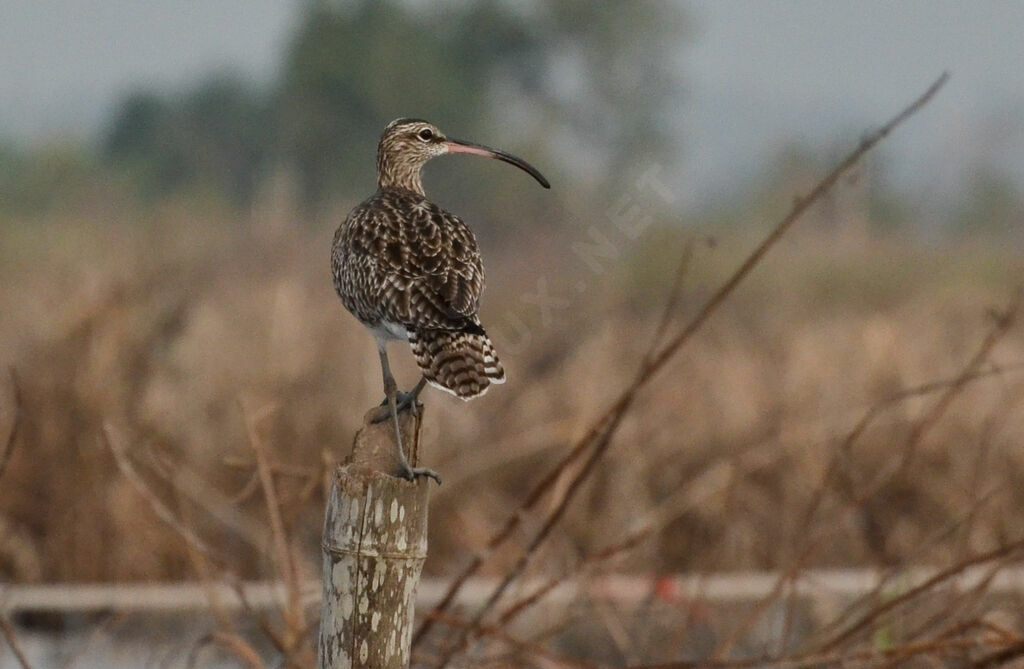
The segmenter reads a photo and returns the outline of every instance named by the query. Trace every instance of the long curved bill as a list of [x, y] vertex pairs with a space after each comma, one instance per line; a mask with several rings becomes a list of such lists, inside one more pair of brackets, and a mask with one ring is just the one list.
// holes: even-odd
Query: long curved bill
[[492, 158], [508, 163], [517, 167], [528, 173], [544, 187], [549, 189], [550, 185], [546, 178], [535, 168], [524, 160], [508, 153], [477, 144], [448, 138], [445, 142], [450, 153], [462, 153]]

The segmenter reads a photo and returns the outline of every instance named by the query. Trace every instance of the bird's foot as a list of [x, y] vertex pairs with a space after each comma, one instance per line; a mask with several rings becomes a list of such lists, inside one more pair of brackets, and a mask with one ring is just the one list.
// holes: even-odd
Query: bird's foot
[[406, 463], [406, 467], [397, 475], [410, 481], [414, 481], [419, 477], [428, 477], [433, 479], [440, 486], [442, 482], [442, 478], [438, 473], [431, 469], [424, 467], [417, 467], [413, 468]]
[[[410, 392], [404, 392], [398, 391], [396, 399], [396, 412], [401, 412], [406, 410], [410, 410], [414, 416], [419, 416], [423, 404], [418, 401], [417, 394]], [[371, 417], [371, 423], [379, 423], [391, 418], [391, 413], [388, 398], [385, 398]]]
[[414, 416], [418, 416], [423, 405], [418, 399], [418, 393], [414, 392], [399, 392], [396, 401], [397, 399], [396, 407], [398, 411], [409, 409]]

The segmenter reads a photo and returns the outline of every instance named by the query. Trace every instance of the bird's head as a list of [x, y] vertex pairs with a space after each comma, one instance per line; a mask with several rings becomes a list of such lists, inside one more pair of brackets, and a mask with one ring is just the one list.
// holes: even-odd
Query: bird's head
[[431, 158], [449, 153], [464, 153], [497, 159], [516, 166], [530, 174], [545, 188], [550, 188], [550, 184], [538, 170], [524, 160], [503, 151], [472, 143], [446, 137], [435, 125], [420, 119], [399, 118], [388, 124], [379, 142], [377, 162], [378, 174], [378, 187], [383, 188], [402, 188], [423, 194], [420, 172], [423, 165]]

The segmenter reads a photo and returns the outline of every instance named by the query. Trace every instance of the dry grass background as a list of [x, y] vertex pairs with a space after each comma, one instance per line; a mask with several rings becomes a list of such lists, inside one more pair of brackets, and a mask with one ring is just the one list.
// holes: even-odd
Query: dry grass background
[[[112, 580], [189, 578], [192, 570], [178, 538], [160, 526], [117, 470], [100, 434], [104, 420], [125, 426], [150, 465], [201, 484], [194, 500], [170, 486], [163, 491], [208, 540], [229, 550], [245, 538], [226, 531], [203, 510], [244, 492], [252, 473], [243, 406], [273, 409], [260, 425], [275, 460], [287, 469], [282, 484], [292, 520], [315, 558], [323, 498], [308, 480], [343, 454], [364, 411], [378, 401], [379, 372], [370, 339], [335, 300], [325, 267], [330, 230], [307, 230], [287, 221], [208, 221], [183, 211], [163, 211], [148, 223], [78, 217], [4, 228], [0, 353], [16, 373], [25, 416], [0, 494], [4, 530], [19, 539], [4, 555], [4, 573], [13, 580]], [[845, 432], [874, 404], [914, 385], [956, 377], [993, 325], [989, 309], [1004, 308], [1023, 263], [1011, 244], [948, 242], [927, 246], [896, 239], [837, 244], [808, 221], [807, 232], [790, 238], [641, 398], [581, 505], [572, 509], [562, 539], [566, 550], [590, 550], [628, 532], [640, 514], [678, 502], [678, 512], [631, 565], [659, 571], [770, 568], [785, 566], [807, 528], [804, 515]], [[709, 234], [667, 226], [654, 228], [576, 292], [571, 253], [571, 232], [543, 250], [488, 248], [490, 282], [483, 313], [503, 346], [511, 382], [467, 406], [438, 393], [428, 394], [427, 458], [448, 477], [436, 495], [430, 572], [442, 573], [519, 499], [541, 465], [552, 462], [625, 384], [649, 343], [685, 239]], [[1024, 382], [1012, 368], [968, 385], [925, 437], [911, 477], [887, 486], [868, 504], [851, 511], [850, 489], [872, 479], [937, 393], [896, 403], [843, 456], [844, 483], [830, 484], [817, 517], [834, 529], [834, 538], [809, 561], [818, 566], [942, 562], [968, 546], [980, 551], [1021, 533], [1021, 495]], [[715, 246], [698, 245], [685, 283], [679, 318], [700, 301], [750, 245], [744, 236], [718, 234]], [[994, 347], [983, 369], [1024, 361], [1024, 339], [1015, 327]], [[959, 522], [982, 496], [986, 505], [965, 537], [954, 533], [920, 554], [922, 541]], [[549, 324], [528, 300], [542, 274], [551, 294], [572, 304], [552, 308]], [[411, 385], [416, 372], [396, 346], [401, 378]], [[251, 489], [236, 505], [242, 514], [260, 509]], [[242, 560], [243, 575], [260, 574], [260, 560]], [[682, 501], [679, 492], [702, 490]]]
[[[591, 479], [528, 567], [529, 574], [559, 581], [578, 567], [653, 575], [766, 568], [792, 574], [811, 566], [959, 565], [989, 551], [1000, 565], [1016, 558], [1023, 531], [1024, 333], [1006, 314], [1024, 269], [1019, 239], [931, 240], [849, 233], [818, 207], [768, 257], [661, 374], [641, 392]], [[315, 577], [327, 470], [344, 455], [364, 412], [380, 400], [379, 371], [371, 340], [334, 297], [326, 264], [333, 223], [308, 227], [285, 213], [241, 219], [167, 207], [135, 214], [96, 207], [0, 226], [0, 360], [14, 370], [0, 406], [0, 436], [21, 417], [0, 487], [0, 574], [8, 581], [121, 581], [208, 578], [222, 566], [243, 578], [273, 575], [279, 558], [256, 470], [257, 456], [273, 471], [283, 522], [299, 550], [299, 570]], [[507, 366], [511, 382], [469, 405], [435, 392], [426, 395], [425, 460], [447, 478], [432, 498], [430, 575], [456, 573], [632, 379], [652, 343], [684, 249], [693, 250], [669, 327], [676, 330], [720, 285], [760, 237], [760, 222], [726, 228], [658, 220], [633, 241], [618, 235], [614, 253], [595, 273], [573, 252], [599, 214], [582, 224], [535, 228], [485, 244], [489, 279], [483, 314]], [[150, 501], [119, 471], [103, 425], [116, 425], [142, 478], [172, 514], [218, 556], [213, 562], [157, 517]], [[612, 648], [599, 651], [627, 659], [651, 657], [621, 640], [641, 618], [599, 611]], [[707, 654], [726, 659], [764, 610], [738, 616]], [[859, 623], [854, 607], [820, 634], [819, 651], [860, 652], [839, 642]], [[569, 485], [566, 477], [513, 535], [513, 543], [526, 544]], [[485, 573], [508, 574], [520, 553], [504, 549], [486, 564]], [[1008, 649], [1016, 647], [1024, 620], [999, 619]], [[410, 361], [396, 345], [397, 374], [410, 386], [417, 376]], [[646, 649], [668, 647], [693, 637], [664, 633]], [[598, 653], [592, 635], [571, 649], [576, 658]], [[702, 615], [692, 602], [684, 613], [690, 633]], [[610, 236], [622, 233], [609, 222], [596, 224]], [[915, 610], [916, 621], [931, 615], [928, 603]]]

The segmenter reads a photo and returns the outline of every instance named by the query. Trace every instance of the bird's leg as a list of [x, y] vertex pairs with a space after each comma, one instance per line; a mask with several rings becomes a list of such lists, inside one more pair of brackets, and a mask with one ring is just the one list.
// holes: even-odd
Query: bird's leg
[[380, 412], [373, 418], [373, 422], [380, 422], [390, 417], [393, 425], [397, 450], [401, 469], [400, 476], [411, 481], [420, 476], [427, 476], [433, 478], [438, 484], [442, 483], [440, 475], [428, 468], [412, 468], [407, 459], [403, 448], [401, 431], [398, 419], [397, 397], [398, 395], [397, 384], [391, 372], [387, 356], [385, 342], [379, 342], [378, 347], [380, 356], [387, 407], [387, 412]]
[[420, 404], [418, 400], [419, 395], [427, 383], [426, 377], [422, 377], [410, 392], [399, 392], [397, 396], [397, 409], [399, 412], [408, 408], [412, 411], [413, 415], [418, 415]]
[[[407, 409], [411, 410], [414, 416], [418, 416], [422, 403], [418, 401], [418, 396], [426, 385], [427, 381], [424, 376], [420, 380], [412, 390], [408, 392], [398, 391], [396, 399], [397, 401], [397, 411], [401, 412]], [[373, 422], [380, 422], [388, 418], [390, 414], [382, 410], [374, 417]], [[388, 399], [386, 395], [380, 406], [382, 408], [388, 406]]]

